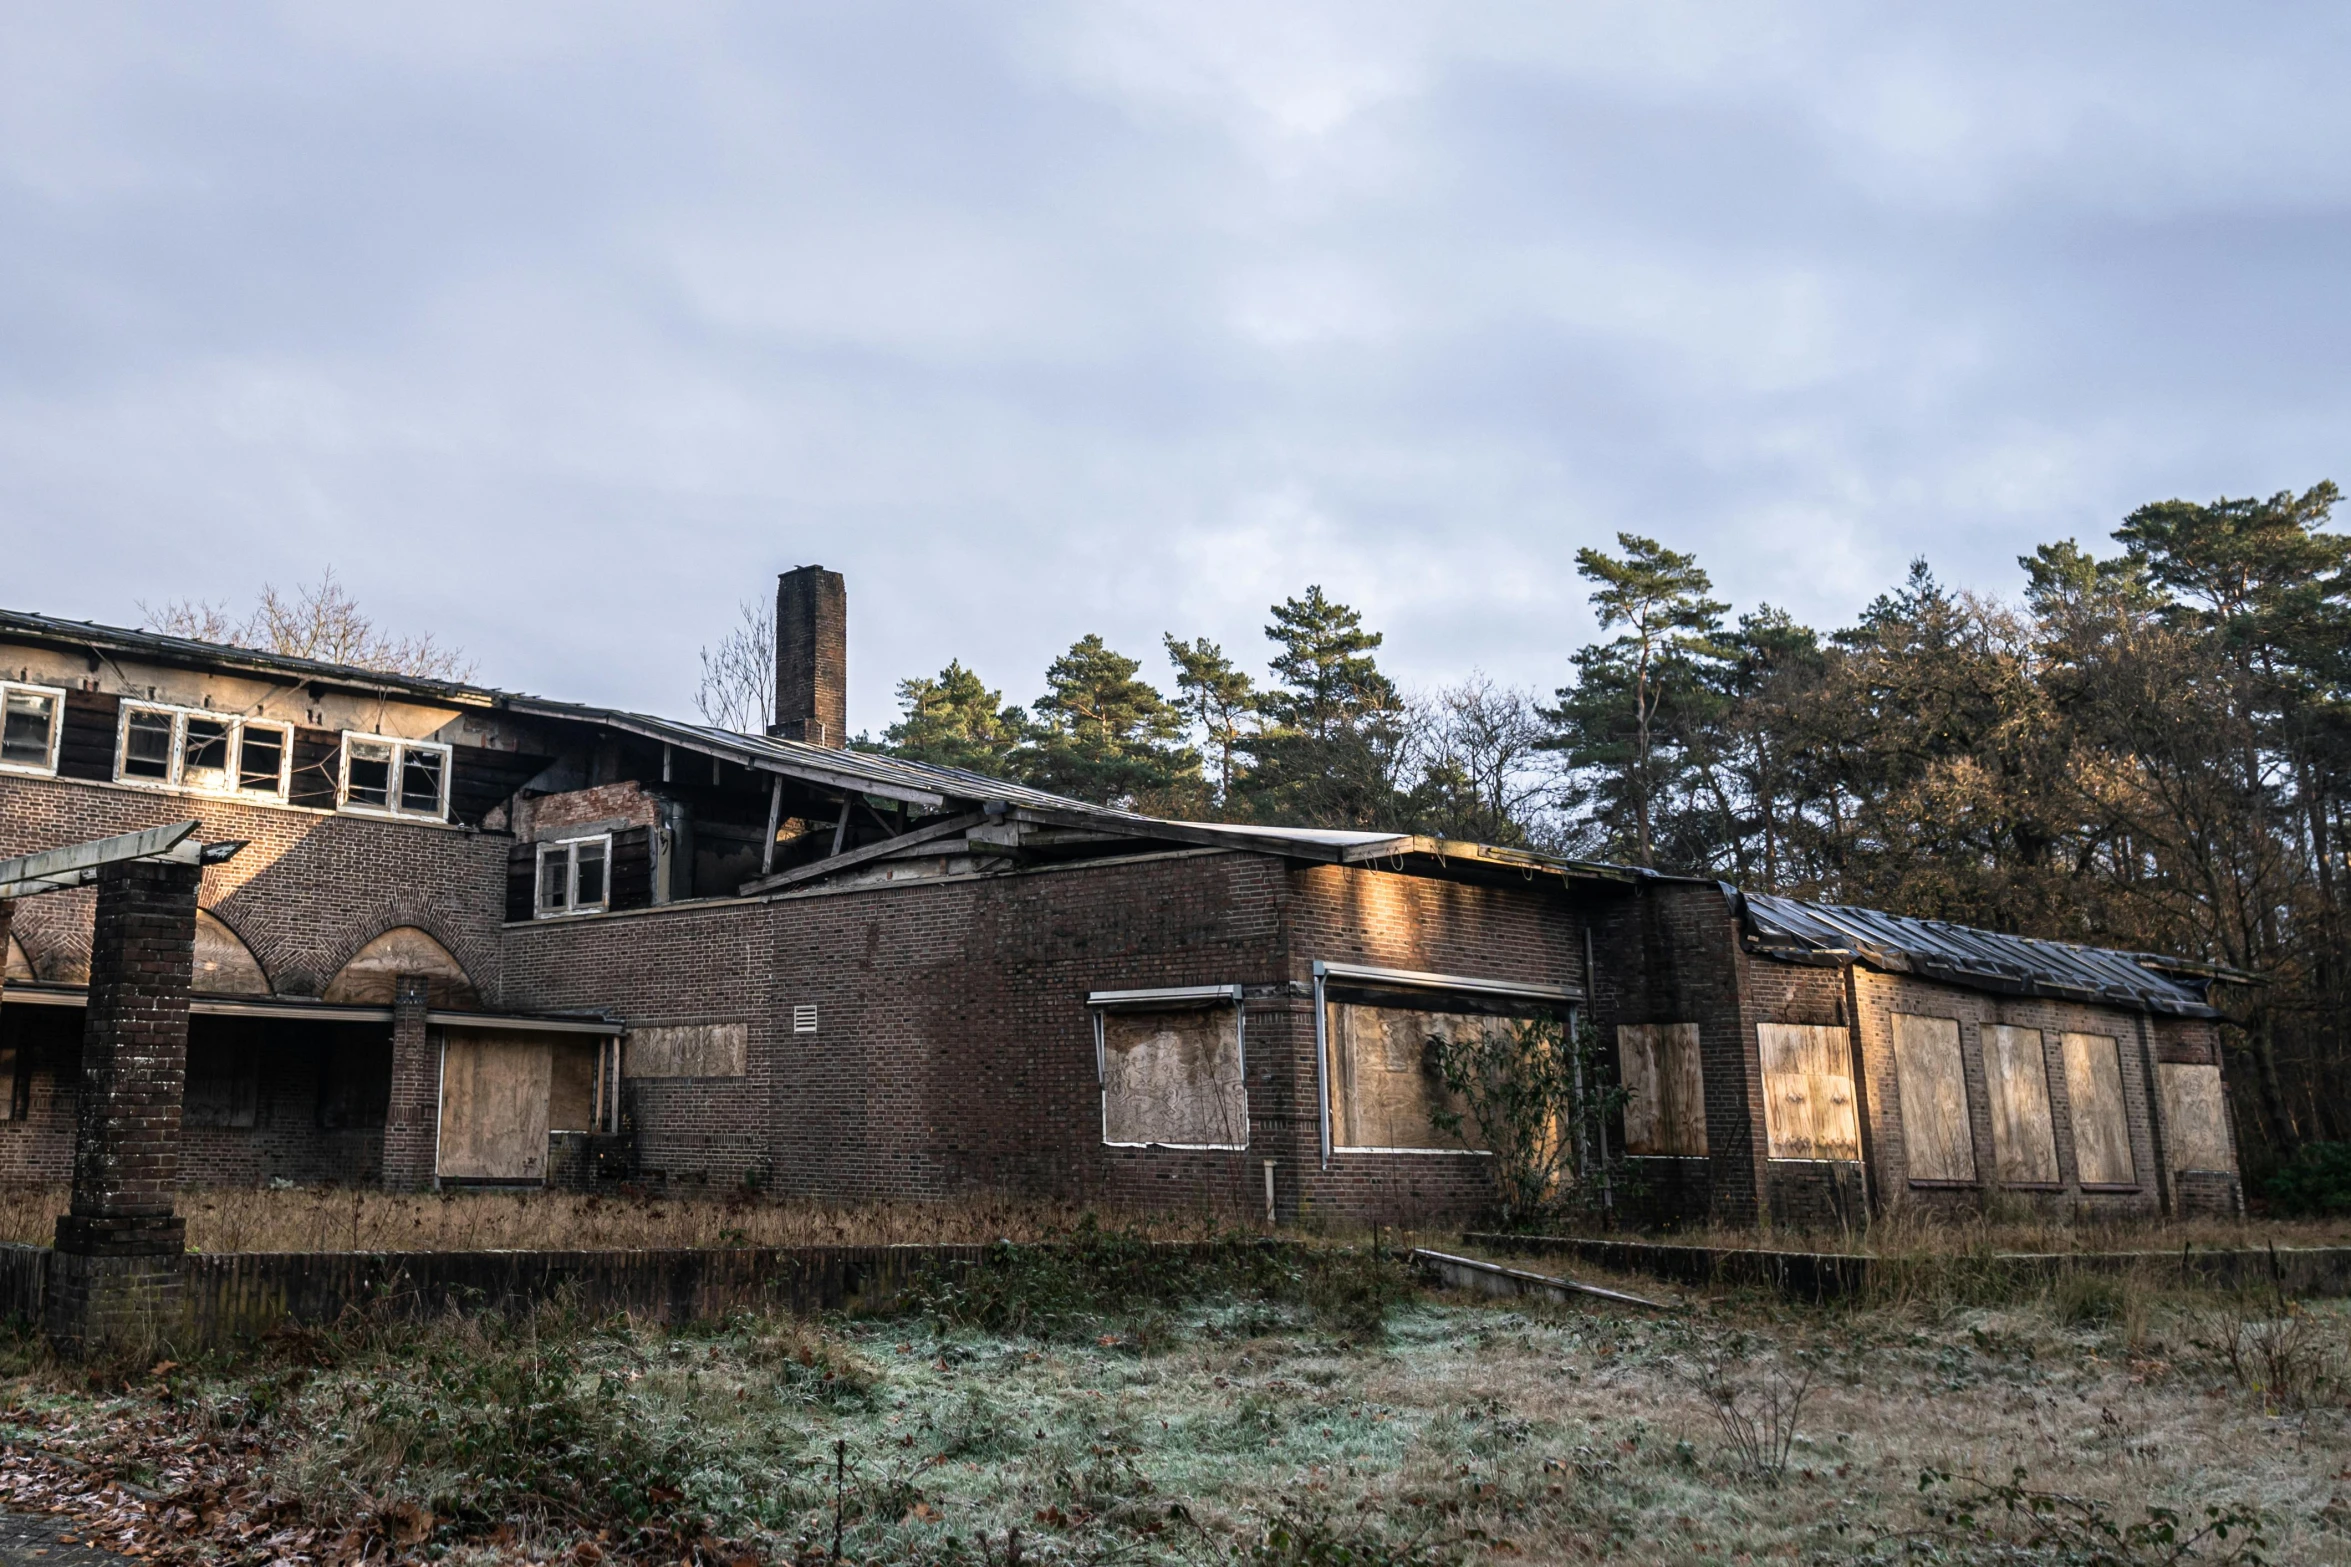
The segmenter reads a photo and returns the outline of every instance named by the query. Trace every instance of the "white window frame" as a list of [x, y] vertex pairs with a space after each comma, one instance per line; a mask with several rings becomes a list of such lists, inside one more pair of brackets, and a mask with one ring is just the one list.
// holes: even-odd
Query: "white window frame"
[[[120, 705], [112, 781], [127, 787], [278, 804], [288, 801], [294, 726], [280, 721], [249, 719], [240, 715], [143, 699], [124, 699]], [[141, 712], [166, 715], [172, 720], [167, 777], [160, 779], [129, 776], [126, 771], [128, 731], [133, 714]], [[223, 785], [190, 784], [184, 780], [187, 723], [192, 718], [223, 725], [229, 734]], [[243, 737], [248, 727], [273, 730], [282, 738], [275, 788], [265, 791], [242, 787]]]
[[[39, 765], [23, 763], [0, 762], [0, 772], [28, 776], [54, 776], [59, 759], [67, 692], [62, 689], [24, 681], [0, 681], [0, 705], [10, 693], [22, 692], [51, 698], [54, 704], [46, 762]], [[0, 722], [4, 722], [4, 706], [0, 706]]]
[[[1093, 992], [1086, 998], [1092, 1021], [1103, 1146], [1200, 1151], [1245, 1151], [1249, 1146], [1250, 1122], [1244, 990], [1239, 983], [1154, 989]], [[1242, 1142], [1189, 1144], [1121, 1142], [1111, 1138], [1108, 1119], [1105, 1014], [1111, 1011], [1220, 1010], [1228, 1005], [1234, 1010], [1236, 1019], [1236, 1049], [1243, 1097], [1243, 1138]]]
[[[453, 778], [453, 748], [445, 743], [345, 730], [340, 739], [337, 790], [338, 811], [353, 814], [411, 821], [447, 822]], [[385, 805], [353, 802], [349, 793], [352, 747], [354, 741], [388, 746], [391, 750]], [[408, 753], [428, 750], [439, 754], [442, 760], [438, 806], [430, 812], [406, 808], [401, 803], [401, 779]]]
[[1312, 966], [1316, 1084], [1322, 1168], [1329, 1169], [1334, 1154], [1429, 1155], [1440, 1157], [1492, 1157], [1491, 1150], [1334, 1145], [1329, 1060], [1327, 982], [1333, 981], [1408, 991], [1427, 991], [1434, 1000], [1450, 994], [1539, 1002], [1558, 1007], [1571, 1040], [1579, 1024], [1584, 995], [1582, 987], [1533, 984], [1479, 977], [1381, 968], [1316, 960]]
[[[533, 901], [534, 919], [561, 919], [609, 912], [613, 891], [612, 833], [608, 831], [539, 842], [534, 861]], [[577, 846], [601, 842], [604, 852], [604, 886], [602, 899], [593, 905], [582, 906], [578, 901]], [[565, 906], [560, 909], [548, 909], [543, 905], [542, 897], [547, 861], [551, 851], [562, 851], [566, 859], [565, 882]]]

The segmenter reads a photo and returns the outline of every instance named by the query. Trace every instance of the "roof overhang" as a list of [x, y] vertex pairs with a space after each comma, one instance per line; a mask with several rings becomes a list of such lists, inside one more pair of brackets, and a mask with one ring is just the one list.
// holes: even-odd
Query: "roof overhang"
[[[251, 997], [194, 993], [188, 1008], [192, 1016], [389, 1026], [395, 1019], [391, 1007], [331, 1003], [303, 998]], [[615, 1036], [626, 1032], [626, 1025], [613, 1019], [540, 1014], [518, 1014], [432, 1009], [425, 1016], [429, 1025], [510, 1032], [534, 1032]], [[18, 981], [0, 988], [0, 1004], [86, 1009], [87, 987]]]

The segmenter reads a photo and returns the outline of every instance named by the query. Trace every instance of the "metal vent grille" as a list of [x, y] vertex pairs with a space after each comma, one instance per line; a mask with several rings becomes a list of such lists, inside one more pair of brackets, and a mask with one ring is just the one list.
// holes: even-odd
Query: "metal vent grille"
[[792, 1006], [792, 1022], [793, 1032], [797, 1034], [815, 1033], [818, 1029], [818, 1009], [814, 1003], [803, 1003]]

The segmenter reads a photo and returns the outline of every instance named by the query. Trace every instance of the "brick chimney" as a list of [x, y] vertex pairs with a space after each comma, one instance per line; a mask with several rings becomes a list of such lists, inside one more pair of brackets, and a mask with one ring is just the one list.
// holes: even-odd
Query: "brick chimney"
[[846, 596], [844, 576], [817, 566], [804, 566], [779, 576], [776, 607], [776, 710], [771, 735], [836, 748], [846, 742]]

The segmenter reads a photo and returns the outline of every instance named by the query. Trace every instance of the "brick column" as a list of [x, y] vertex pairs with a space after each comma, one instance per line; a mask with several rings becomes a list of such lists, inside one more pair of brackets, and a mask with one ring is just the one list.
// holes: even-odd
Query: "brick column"
[[427, 1032], [427, 980], [421, 976], [401, 976], [396, 980], [390, 1094], [384, 1134], [381, 1185], [388, 1191], [431, 1190], [436, 1180], [440, 1064]]
[[45, 1310], [48, 1332], [60, 1349], [75, 1356], [102, 1347], [141, 1349], [168, 1338], [179, 1326], [185, 1223], [174, 1215], [200, 866], [127, 861], [99, 871], [90, 985], [82, 1054], [71, 1209], [58, 1221]]

